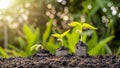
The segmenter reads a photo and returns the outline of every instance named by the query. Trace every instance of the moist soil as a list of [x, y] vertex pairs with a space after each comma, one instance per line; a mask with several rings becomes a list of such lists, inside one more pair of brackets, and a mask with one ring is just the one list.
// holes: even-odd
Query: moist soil
[[0, 61], [0, 68], [120, 68], [120, 57], [112, 56], [114, 55], [108, 56], [99, 56], [89, 57], [91, 56], [83, 57], [77, 57], [73, 55], [64, 56], [60, 57], [52, 56], [51, 55], [45, 56], [33, 55], [35, 56], [25, 57], [17, 57], [5, 59], [1, 58]]

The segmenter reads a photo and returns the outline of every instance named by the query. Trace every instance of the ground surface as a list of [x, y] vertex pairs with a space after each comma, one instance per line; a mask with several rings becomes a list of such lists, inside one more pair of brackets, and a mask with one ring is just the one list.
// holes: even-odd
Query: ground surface
[[47, 57], [33, 56], [31, 57], [25, 57], [27, 58], [20, 57], [5, 59], [0, 59], [0, 68], [120, 68], [120, 57], [112, 56], [104, 56], [88, 57], [76, 57], [74, 56], [60, 57], [51, 56]]

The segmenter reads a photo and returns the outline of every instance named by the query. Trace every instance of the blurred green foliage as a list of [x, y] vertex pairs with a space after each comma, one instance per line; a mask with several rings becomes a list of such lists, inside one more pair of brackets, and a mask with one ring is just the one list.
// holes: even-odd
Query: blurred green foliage
[[97, 35], [94, 35], [88, 42], [88, 54], [92, 56], [99, 55], [105, 55], [107, 53], [108, 54], [112, 54], [112, 52], [108, 45], [106, 44], [109, 42], [115, 37], [113, 36], [111, 36], [104, 39], [99, 42], [97, 40], [99, 39], [94, 37]]
[[24, 38], [20, 37], [17, 37], [17, 42], [20, 43], [16, 46], [15, 46], [11, 44], [8, 45], [8, 49], [4, 50], [5, 49], [0, 48], [1, 51], [0, 52], [1, 56], [5, 58], [15, 56], [28, 56], [33, 55], [34, 52], [32, 52], [31, 47], [36, 44], [37, 44], [38, 41], [39, 43], [39, 28], [36, 28], [36, 29], [28, 27], [28, 25], [24, 24], [23, 29], [24, 34]]

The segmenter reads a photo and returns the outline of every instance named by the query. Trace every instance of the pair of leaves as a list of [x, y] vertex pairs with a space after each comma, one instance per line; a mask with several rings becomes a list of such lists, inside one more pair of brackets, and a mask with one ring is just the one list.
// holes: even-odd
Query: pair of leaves
[[31, 51], [36, 50], [36, 51], [39, 50], [40, 46], [42, 49], [42, 45], [38, 44], [36, 44], [31, 47]]
[[67, 34], [69, 34], [67, 33], [71, 30], [69, 30], [65, 31], [65, 32], [61, 34], [57, 34], [56, 32], [56, 34], [52, 34], [52, 36], [57, 37], [55, 38], [61, 39]]
[[[81, 29], [80, 29], [81, 31], [83, 27], [84, 28], [93, 29], [98, 29], [96, 28], [91, 25], [87, 23], [82, 23], [82, 24], [78, 22], [73, 22], [67, 25], [72, 26], [74, 26], [72, 27], [79, 26]], [[63, 38], [70, 30], [65, 31], [64, 33], [60, 34], [53, 34], [52, 36], [59, 38]]]
[[73, 22], [67, 25], [72, 26], [74, 26], [72, 27], [79, 26], [81, 31], [82, 28], [92, 29], [96, 29], [98, 28], [94, 27], [91, 25], [87, 23], [81, 23], [77, 22]]

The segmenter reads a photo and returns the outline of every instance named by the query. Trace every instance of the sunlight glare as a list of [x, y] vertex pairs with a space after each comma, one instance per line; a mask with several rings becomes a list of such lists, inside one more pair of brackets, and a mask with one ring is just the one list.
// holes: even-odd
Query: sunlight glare
[[0, 9], [5, 9], [9, 7], [11, 3], [11, 0], [0, 0]]

